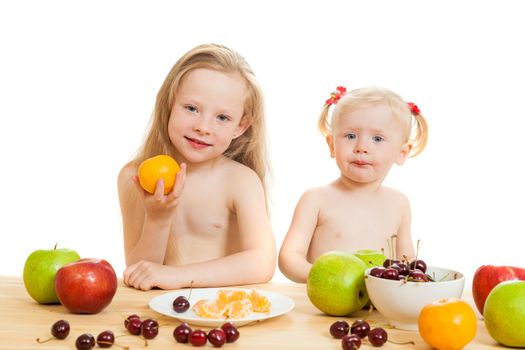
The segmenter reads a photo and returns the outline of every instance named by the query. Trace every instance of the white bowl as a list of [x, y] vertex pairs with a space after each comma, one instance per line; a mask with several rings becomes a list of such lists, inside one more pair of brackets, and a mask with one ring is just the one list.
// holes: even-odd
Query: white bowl
[[365, 282], [367, 291], [371, 301], [374, 306], [382, 315], [386, 317], [391, 325], [396, 328], [406, 330], [417, 330], [417, 322], [421, 309], [426, 305], [439, 299], [452, 297], [461, 298], [465, 281], [464, 275], [456, 271], [444, 268], [429, 266], [426, 273], [434, 278], [436, 282], [408, 282], [384, 279], [369, 275], [371, 268], [366, 270]]

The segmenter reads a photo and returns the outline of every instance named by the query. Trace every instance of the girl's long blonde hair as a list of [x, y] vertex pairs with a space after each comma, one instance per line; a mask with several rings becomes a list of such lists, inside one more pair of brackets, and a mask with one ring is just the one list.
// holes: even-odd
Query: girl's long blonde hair
[[343, 108], [346, 113], [359, 108], [374, 105], [383, 104], [390, 107], [394, 116], [399, 118], [403, 121], [407, 121], [407, 128], [405, 131], [405, 142], [409, 142], [412, 146], [409, 156], [414, 157], [423, 151], [426, 146], [428, 139], [428, 125], [426, 120], [417, 107], [409, 107], [409, 103], [403, 100], [400, 96], [388, 89], [376, 87], [369, 87], [353, 90], [346, 93], [335, 101], [336, 105], [331, 118], [329, 116], [329, 110], [332, 103], [325, 103], [320, 115], [318, 123], [318, 127], [324, 138], [332, 133], [332, 121], [337, 118]]
[[266, 137], [266, 130], [264, 116], [264, 103], [261, 89], [250, 66], [240, 54], [222, 45], [210, 44], [204, 44], [194, 48], [181, 57], [171, 69], [158, 92], [150, 126], [145, 139], [144, 143], [131, 163], [137, 165], [147, 158], [160, 154], [174, 155], [174, 147], [171, 142], [168, 133], [168, 123], [177, 90], [182, 80], [188, 72], [200, 68], [210, 69], [227, 73], [238, 73], [245, 79], [248, 92], [244, 107], [244, 113], [243, 118], [247, 118], [249, 125], [248, 129], [240, 136], [232, 141], [228, 149], [224, 152], [225, 156], [247, 166], [255, 171], [264, 186], [268, 168]]

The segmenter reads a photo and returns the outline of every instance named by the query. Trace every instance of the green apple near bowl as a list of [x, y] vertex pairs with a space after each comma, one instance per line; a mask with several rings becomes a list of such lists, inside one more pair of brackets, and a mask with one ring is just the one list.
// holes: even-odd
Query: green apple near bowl
[[387, 259], [385, 255], [380, 251], [368, 249], [364, 249], [366, 250], [359, 250], [354, 253], [354, 255], [362, 260], [367, 266], [367, 268], [378, 266], [382, 266], [385, 260]]
[[492, 338], [501, 344], [510, 347], [525, 347], [525, 281], [520, 281], [514, 280], [502, 282], [492, 289], [487, 298], [484, 305], [484, 312], [483, 314], [486, 328]]
[[307, 294], [313, 305], [326, 314], [336, 316], [342, 316], [349, 315], [356, 311], [360, 310], [369, 300], [365, 285], [364, 276], [366, 265], [362, 260], [351, 254], [336, 251], [326, 253], [318, 257], [312, 266], [307, 279]]
[[54, 249], [44, 250], [37, 250], [31, 253], [26, 260], [24, 267], [23, 274], [24, 286], [31, 297], [40, 304], [53, 304], [60, 303], [55, 292], [55, 276], [58, 270], [66, 264], [80, 259], [79, 254], [75, 251], [70, 249], [64, 248], [57, 249], [55, 244]]

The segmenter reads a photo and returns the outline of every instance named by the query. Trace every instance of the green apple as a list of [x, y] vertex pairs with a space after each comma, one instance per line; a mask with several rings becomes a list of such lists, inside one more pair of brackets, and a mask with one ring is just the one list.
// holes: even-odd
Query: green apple
[[318, 257], [312, 266], [307, 279], [307, 294], [313, 305], [323, 312], [329, 315], [340, 316], [349, 315], [354, 312], [361, 309], [369, 300], [365, 285], [364, 277], [367, 266], [362, 260], [351, 254], [336, 251], [326, 253]]
[[512, 347], [525, 347], [525, 281], [520, 281], [514, 280], [512, 281], [504, 281], [494, 287], [489, 294], [484, 305], [484, 314], [485, 325], [492, 338], [502, 345]]
[[56, 249], [56, 244], [54, 249], [46, 250], [37, 250], [31, 253], [26, 260], [24, 267], [23, 276], [24, 284], [27, 291], [32, 298], [39, 303], [44, 304], [60, 303], [55, 292], [55, 276], [58, 270], [66, 264], [80, 259], [79, 255], [76, 251], [66, 248]]
[[367, 268], [378, 266], [383, 266], [384, 261], [388, 258], [380, 251], [367, 249], [365, 250], [359, 250], [354, 253], [354, 255], [361, 259], [367, 266]]

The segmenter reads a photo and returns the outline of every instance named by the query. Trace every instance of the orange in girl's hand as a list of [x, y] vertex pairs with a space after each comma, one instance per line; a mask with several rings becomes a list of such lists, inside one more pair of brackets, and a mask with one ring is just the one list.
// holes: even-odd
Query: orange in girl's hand
[[222, 289], [217, 292], [217, 296], [215, 300], [200, 300], [194, 305], [193, 309], [196, 314], [204, 318], [230, 318], [234, 319], [243, 318], [247, 316], [253, 312], [264, 313], [270, 312], [271, 304], [268, 298], [254, 290], [250, 293], [243, 290], [234, 290]]
[[153, 194], [155, 191], [158, 180], [162, 178], [164, 181], [164, 194], [167, 194], [171, 192], [175, 183], [175, 178], [180, 169], [179, 164], [171, 157], [167, 155], [158, 155], [143, 161], [138, 168], [138, 174], [139, 182], [146, 191]]
[[425, 306], [421, 311], [418, 320], [418, 328], [420, 335], [427, 344], [434, 348], [441, 350], [460, 350], [473, 340], [476, 334], [477, 326], [477, 318], [472, 308], [465, 302], [456, 298], [447, 298], [438, 300]]

